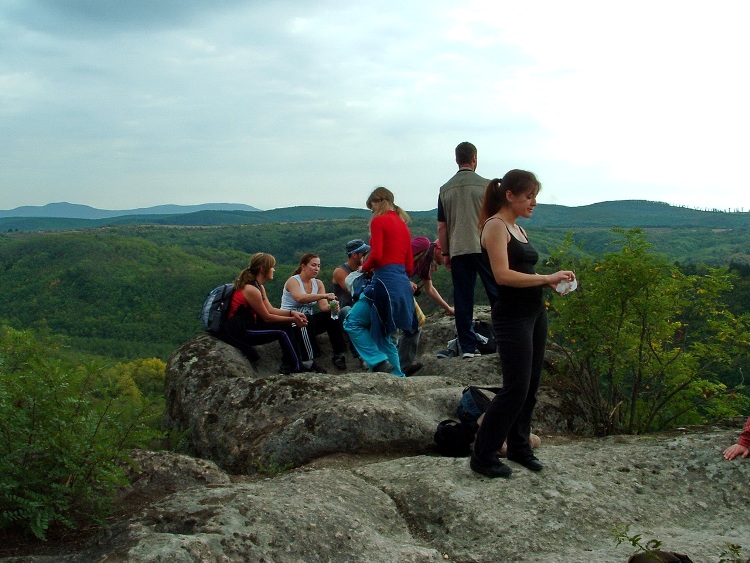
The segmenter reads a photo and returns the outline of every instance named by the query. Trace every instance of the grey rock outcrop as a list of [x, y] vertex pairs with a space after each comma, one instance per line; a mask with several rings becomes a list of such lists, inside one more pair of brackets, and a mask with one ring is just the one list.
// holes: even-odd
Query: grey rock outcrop
[[[323, 353], [319, 363], [329, 368], [329, 374], [308, 373], [285, 376], [274, 373], [279, 361], [278, 345], [272, 344], [258, 348], [263, 358], [254, 367], [234, 348], [208, 335], [201, 335], [183, 345], [171, 356], [167, 369], [167, 426], [178, 431], [187, 431], [194, 455], [214, 461], [228, 472], [243, 474], [301, 466], [317, 458], [335, 453], [396, 453], [408, 455], [433, 451], [435, 427], [440, 420], [456, 417], [455, 410], [464, 387], [469, 384], [500, 385], [499, 362], [496, 355], [464, 360], [457, 358], [439, 360], [433, 352], [444, 345], [452, 335], [453, 323], [448, 317], [434, 320], [423, 332], [421, 344], [423, 367], [419, 377], [399, 378], [386, 374], [359, 371], [339, 372], [329, 363], [330, 349], [324, 337], [319, 339]], [[536, 430], [548, 432], [567, 430], [568, 423], [553, 395], [546, 389], [537, 411]]]
[[747, 484], [750, 480], [750, 460], [725, 462], [719, 453], [737, 437], [737, 427], [713, 426], [648, 436], [589, 439], [543, 445], [538, 454], [548, 466], [540, 473], [532, 473], [511, 462], [514, 472], [510, 479], [493, 481], [474, 475], [465, 460], [424, 455], [384, 459], [346, 458], [316, 467], [301, 468], [276, 476], [184, 489], [145, 507], [140, 513], [114, 526], [107, 536], [81, 553], [58, 557], [56, 561], [129, 561], [400, 562], [487, 562], [491, 561], [624, 562], [634, 549], [626, 543], [617, 547], [611, 530], [614, 525], [630, 525], [630, 533], [661, 540], [665, 548], [688, 553], [696, 561], [717, 561], [726, 543], [737, 544], [750, 551], [750, 508], [747, 502]]

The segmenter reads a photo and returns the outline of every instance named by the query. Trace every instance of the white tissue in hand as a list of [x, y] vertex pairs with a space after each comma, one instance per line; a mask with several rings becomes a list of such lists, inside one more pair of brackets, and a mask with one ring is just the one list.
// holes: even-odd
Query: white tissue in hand
[[572, 281], [563, 280], [557, 285], [555, 289], [559, 294], [564, 295], [570, 292], [575, 290], [577, 287], [577, 280], [573, 279]]

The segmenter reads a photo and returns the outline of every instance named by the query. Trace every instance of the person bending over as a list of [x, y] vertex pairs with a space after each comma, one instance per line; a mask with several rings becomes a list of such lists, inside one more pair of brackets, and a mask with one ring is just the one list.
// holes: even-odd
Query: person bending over
[[[440, 250], [439, 241], [431, 242], [427, 237], [417, 236], [412, 239], [411, 243], [413, 258], [413, 267], [410, 275], [412, 279], [411, 283], [415, 298], [423, 291], [430, 299], [444, 310], [450, 316], [454, 316], [454, 308], [444, 300], [432, 281], [432, 274], [443, 262]], [[408, 376], [412, 375], [419, 371], [424, 365], [417, 360], [417, 355], [421, 329], [417, 328], [413, 331], [402, 331], [398, 346], [399, 356], [402, 371]]]

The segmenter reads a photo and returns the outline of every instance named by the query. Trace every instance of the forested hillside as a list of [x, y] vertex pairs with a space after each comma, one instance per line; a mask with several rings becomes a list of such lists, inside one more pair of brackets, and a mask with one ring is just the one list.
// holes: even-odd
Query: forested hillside
[[[363, 217], [335, 220], [293, 222], [291, 214], [285, 222], [207, 227], [151, 226], [122, 226], [62, 232], [7, 233], [0, 236], [0, 298], [4, 304], [1, 317], [16, 328], [47, 327], [51, 332], [68, 336], [73, 348], [118, 359], [153, 357], [165, 359], [174, 348], [200, 331], [197, 315], [205, 294], [218, 284], [232, 280], [246, 264], [251, 253], [262, 251], [274, 254], [279, 262], [275, 280], [266, 285], [270, 296], [278, 302], [284, 282], [304, 252], [315, 251], [321, 255], [323, 269], [320, 278], [329, 285], [333, 268], [345, 259], [344, 244], [353, 237], [367, 239], [368, 219]], [[666, 228], [645, 230], [656, 249], [686, 267], [696, 268], [699, 264], [749, 264], [750, 228], [722, 230]], [[568, 229], [535, 227], [531, 236], [543, 259], [571, 232], [574, 241], [582, 247], [581, 253], [596, 255], [607, 252], [616, 236], [609, 228]], [[414, 235], [436, 236], [434, 214], [416, 214], [411, 226]], [[747, 311], [750, 292], [740, 279], [732, 304], [735, 312]], [[448, 273], [441, 269], [434, 278], [438, 288], [450, 301], [451, 289]], [[478, 301], [483, 302], [483, 291], [477, 291]], [[422, 303], [429, 313], [430, 302]]]

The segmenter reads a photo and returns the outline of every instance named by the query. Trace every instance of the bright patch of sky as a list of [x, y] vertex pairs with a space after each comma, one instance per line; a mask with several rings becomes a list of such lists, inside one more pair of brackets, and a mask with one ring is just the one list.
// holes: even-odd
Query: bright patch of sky
[[400, 206], [413, 211], [435, 208], [438, 188], [456, 171], [453, 150], [460, 141], [471, 141], [478, 147], [478, 173], [492, 179], [515, 167], [534, 171], [544, 185], [539, 202], [575, 206], [610, 200], [642, 199], [700, 208], [750, 210], [750, 192], [744, 172], [750, 126], [750, 83], [745, 76], [750, 42], [750, 3], [742, 0], [697, 3], [653, 0], [618, 3], [585, 0], [513, 2], [499, 0], [452, 2], [441, 0], [342, 2], [310, 0], [255, 1], [141, 0], [3, 0], [0, 13], [0, 209], [65, 201], [106, 209], [128, 209], [162, 204], [243, 203], [263, 209], [301, 205], [362, 207], [369, 192], [380, 184], [392, 189]]

